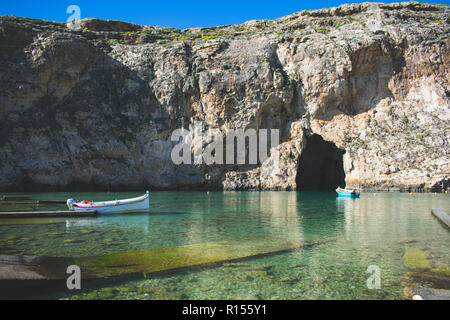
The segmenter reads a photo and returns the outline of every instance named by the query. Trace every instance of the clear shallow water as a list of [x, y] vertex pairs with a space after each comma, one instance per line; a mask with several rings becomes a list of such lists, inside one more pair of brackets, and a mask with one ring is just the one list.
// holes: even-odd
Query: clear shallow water
[[[151, 213], [100, 216], [96, 218], [62, 219], [43, 219], [37, 224], [8, 224], [0, 219], [0, 254], [55, 256], [59, 257], [90, 256], [114, 252], [138, 250], [256, 237], [282, 236], [293, 240], [318, 241], [323, 244], [296, 251], [229, 264], [223, 266], [159, 277], [122, 282], [94, 290], [58, 293], [50, 298], [91, 299], [97, 298], [130, 299], [384, 299], [401, 299], [406, 270], [402, 258], [407, 243], [427, 248], [447, 263], [450, 259], [448, 245], [450, 234], [430, 213], [430, 208], [442, 208], [450, 212], [450, 197], [444, 194], [362, 193], [360, 199], [340, 199], [330, 192], [192, 192], [151, 192]], [[104, 200], [134, 197], [138, 193], [33, 193], [32, 199], [66, 199], [70, 197], [88, 200]], [[378, 265], [381, 270], [381, 290], [368, 290], [366, 283], [370, 274], [366, 273], [369, 265]], [[64, 205], [35, 207], [39, 210], [64, 209]], [[2, 206], [0, 210], [23, 210], [20, 206]]]

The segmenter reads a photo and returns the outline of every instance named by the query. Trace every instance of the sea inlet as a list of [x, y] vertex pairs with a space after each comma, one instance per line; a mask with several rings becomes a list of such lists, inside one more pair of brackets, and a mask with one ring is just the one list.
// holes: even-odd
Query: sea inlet
[[[430, 213], [431, 208], [442, 208], [450, 212], [450, 199], [447, 194], [417, 193], [362, 193], [359, 199], [341, 199], [333, 192], [324, 191], [284, 192], [264, 192], [179, 191], [173, 192], [151, 192], [150, 213], [102, 215], [96, 217], [0, 219], [0, 255], [10, 257], [35, 256], [79, 263], [81, 270], [81, 290], [70, 290], [60, 287], [56, 290], [43, 290], [38, 286], [26, 291], [27, 297], [51, 299], [407, 299], [409, 290], [417, 284], [447, 289], [450, 282], [450, 269], [449, 230]], [[34, 200], [75, 198], [92, 201], [128, 198], [140, 195], [139, 193], [29, 193], [30, 201], [24, 204], [3, 202], [0, 206], [1, 211], [54, 210], [66, 209], [62, 204], [34, 204]], [[96, 277], [107, 276], [106, 280], [98, 283], [88, 282], [88, 275]], [[48, 272], [65, 274], [67, 270], [56, 270], [49, 267]], [[378, 277], [374, 287], [374, 276]]]

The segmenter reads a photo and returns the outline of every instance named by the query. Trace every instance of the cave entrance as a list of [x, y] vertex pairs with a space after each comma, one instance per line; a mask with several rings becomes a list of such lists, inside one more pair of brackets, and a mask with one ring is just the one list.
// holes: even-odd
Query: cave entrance
[[345, 187], [345, 173], [343, 165], [343, 155], [346, 151], [336, 147], [334, 143], [325, 140], [320, 136], [314, 133], [312, 136], [306, 137], [306, 147], [303, 151], [299, 159], [297, 174], [296, 178], [297, 190], [334, 190], [338, 187]]

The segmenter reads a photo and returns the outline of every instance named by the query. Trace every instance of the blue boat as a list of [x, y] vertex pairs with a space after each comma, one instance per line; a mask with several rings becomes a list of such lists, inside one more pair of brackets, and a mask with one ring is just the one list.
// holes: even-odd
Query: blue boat
[[338, 187], [336, 190], [338, 197], [356, 198], [358, 198], [360, 195], [360, 193], [353, 190], [345, 189]]

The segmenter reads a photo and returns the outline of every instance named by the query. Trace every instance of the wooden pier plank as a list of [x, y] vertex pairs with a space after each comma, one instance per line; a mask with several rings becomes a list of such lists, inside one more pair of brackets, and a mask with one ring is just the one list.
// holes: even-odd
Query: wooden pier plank
[[96, 216], [98, 213], [94, 210], [84, 210], [82, 211], [37, 211], [15, 212], [0, 212], [0, 218], [27, 218], [34, 217], [38, 218], [43, 217], [83, 217]]
[[66, 201], [64, 200], [46, 200], [26, 201], [10, 200], [6, 201], [0, 200], [0, 205], [28, 205], [47, 204], [66, 204]]
[[27, 196], [3, 196], [0, 200], [3, 201], [16, 201], [29, 200], [31, 199]]
[[[6, 218], [4, 219], [0, 218], [0, 226], [9, 225], [28, 225], [49, 224], [66, 224], [68, 217], [21, 217], [17, 218]], [[76, 218], [78, 217], [74, 217], [72, 218]]]
[[450, 228], [450, 215], [442, 209], [433, 208], [432, 210], [431, 208], [431, 213], [437, 218], [445, 225], [449, 228]]
[[39, 204], [66, 204], [66, 200], [37, 200], [36, 203]]

